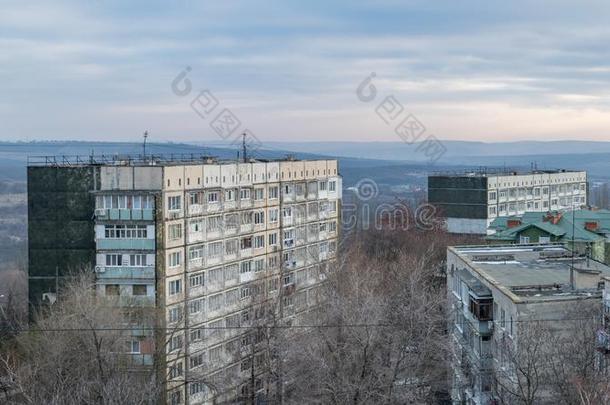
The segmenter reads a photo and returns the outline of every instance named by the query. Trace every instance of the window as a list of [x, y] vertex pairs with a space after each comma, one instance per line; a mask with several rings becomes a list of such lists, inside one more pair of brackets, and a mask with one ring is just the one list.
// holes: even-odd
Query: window
[[170, 395], [170, 405], [178, 405], [182, 403], [182, 395], [181, 391], [173, 391]]
[[204, 358], [204, 353], [198, 353], [200, 354], [193, 355], [191, 356], [190, 361], [190, 369], [193, 369], [201, 366], [202, 364], [203, 366]]
[[252, 262], [250, 261], [244, 261], [240, 263], [240, 272], [241, 274], [248, 273], [252, 271]]
[[203, 307], [203, 300], [205, 299], [201, 298], [203, 299], [196, 299], [189, 302], [189, 314], [195, 314], [201, 312]]
[[258, 272], [264, 270], [264, 259], [257, 259], [255, 262], [255, 272]]
[[496, 192], [494, 191], [490, 191], [488, 194], [488, 199], [491, 200], [496, 200]]
[[208, 257], [211, 258], [216, 258], [221, 256], [222, 254], [223, 246], [223, 242], [219, 241], [217, 242], [209, 243], [208, 246]]
[[192, 394], [190, 395], [195, 395], [205, 391], [205, 384], [201, 382], [191, 382], [193, 383], [189, 383], [189, 392]]
[[107, 284], [109, 285], [105, 285], [105, 295], [108, 296], [119, 296], [120, 294], [120, 288], [118, 284]]
[[250, 236], [248, 237], [242, 238], [240, 241], [241, 248], [242, 250], [252, 248], [252, 237]]
[[210, 232], [216, 232], [220, 230], [221, 229], [222, 221], [222, 217], [220, 216], [211, 216], [213, 217], [208, 217], [207, 224], [207, 231]]
[[182, 237], [182, 224], [178, 223], [180, 224], [172, 224], [168, 226], [169, 238], [170, 240], [174, 240], [179, 239]]
[[201, 198], [201, 194], [198, 192], [193, 192], [189, 194], [189, 201], [190, 205], [200, 205], [202, 201]]
[[288, 273], [283, 276], [283, 285], [285, 286], [290, 285], [294, 283], [294, 274], [292, 273]]
[[171, 323], [178, 322], [182, 320], [182, 314], [183, 316], [182, 307], [175, 307], [170, 309], [169, 308], [168, 315], [170, 324]]
[[181, 265], [181, 256], [182, 258], [181, 252], [177, 251], [179, 252], [174, 252], [170, 253], [169, 260], [169, 267], [177, 267]]
[[527, 236], [525, 236], [521, 235], [519, 241], [520, 244], [529, 244], [530, 242], [530, 238]]
[[170, 211], [179, 210], [181, 209], [181, 196], [171, 196], [169, 197], [168, 198], [168, 208]]
[[209, 310], [212, 311], [218, 310], [221, 308], [223, 300], [223, 295], [221, 294], [217, 294], [209, 297], [208, 302]]
[[107, 254], [106, 257], [106, 266], [113, 267], [118, 266], [122, 266], [122, 255], [120, 254]]
[[175, 379], [183, 375], [183, 365], [181, 362], [174, 365], [170, 366], [169, 375], [170, 375], [170, 379]]
[[200, 259], [204, 257], [203, 256], [204, 249], [203, 245], [196, 245], [198, 246], [193, 246], [189, 247], [189, 261], [195, 261]]
[[550, 236], [540, 236], [539, 239], [539, 243], [550, 243]]
[[203, 339], [203, 329], [199, 328], [195, 329], [190, 331], [190, 339], [192, 342], [197, 341], [199, 341]]
[[130, 257], [130, 263], [129, 263], [131, 267], [142, 267], [147, 266], [146, 254], [132, 254], [128, 257]]
[[265, 222], [264, 217], [264, 211], [254, 212], [254, 224], [258, 224], [257, 225], [266, 223]]
[[191, 275], [189, 278], [189, 286], [192, 288], [203, 286], [204, 282], [204, 273], [196, 273], [198, 274]]
[[277, 199], [279, 194], [279, 187], [277, 186], [272, 186], [274, 187], [269, 187], [268, 193], [269, 199]]
[[247, 200], [251, 198], [251, 190], [249, 189], [240, 189], [240, 199], [243, 200]]
[[269, 222], [272, 223], [277, 223], [278, 221], [278, 212], [279, 212], [277, 208], [273, 209], [269, 209]]
[[474, 317], [481, 321], [489, 321], [493, 319], [492, 315], [493, 303], [491, 299], [486, 299], [478, 300], [470, 296], [469, 307], [470, 311], [474, 316]]
[[239, 269], [239, 265], [237, 264], [233, 264], [226, 266], [224, 269], [224, 279], [225, 281], [229, 281], [236, 280], [238, 277]]
[[234, 255], [236, 254], [238, 249], [237, 250], [238, 243], [237, 239], [231, 239], [225, 241], [225, 254], [228, 255]]
[[319, 190], [324, 191], [328, 190], [327, 189], [327, 183], [326, 181], [323, 181], [319, 182]]
[[277, 291], [278, 287], [278, 279], [276, 278], [272, 278], [274, 279], [269, 280], [268, 286], [269, 292], [272, 292]]
[[288, 218], [292, 217], [292, 208], [290, 207], [286, 207], [288, 208], [284, 208], [283, 213], [284, 218]]
[[240, 291], [240, 299], [244, 299], [250, 297], [251, 295], [250, 287], [246, 286], [247, 287], [242, 287]]
[[170, 295], [174, 295], [178, 294], [182, 292], [182, 281], [178, 279], [179, 280], [174, 280], [169, 282], [169, 293]]
[[261, 248], [265, 246], [265, 239], [264, 235], [258, 235], [254, 237], [253, 243], [253, 247], [256, 248]]
[[329, 191], [332, 192], [336, 191], [336, 181], [329, 181], [328, 186], [329, 184]]
[[191, 234], [192, 233], [198, 233], [202, 231], [203, 227], [203, 221], [201, 220], [192, 220], [189, 225]]
[[208, 192], [207, 197], [207, 202], [210, 203], [218, 203], [219, 201], [219, 193], [217, 192]]
[[268, 266], [270, 269], [277, 268], [278, 266], [278, 257], [276, 256], [270, 256], [268, 259]]
[[269, 244], [270, 246], [277, 245], [277, 233], [273, 233], [269, 234]]
[[183, 339], [181, 335], [176, 335], [171, 337], [169, 344], [169, 350], [172, 351], [178, 350], [178, 349], [182, 348], [183, 344]]
[[225, 191], [225, 201], [234, 201], [235, 199], [235, 190], [231, 189]]
[[140, 342], [137, 340], [129, 340], [127, 343], [127, 352], [133, 354], [139, 354], [140, 352]]
[[105, 225], [105, 238], [116, 239], [143, 239], [147, 238], [147, 227], [144, 225]]
[[264, 199], [264, 189], [262, 188], [255, 188], [254, 191], [254, 200], [255, 200], [259, 201]]
[[132, 295], [137, 296], [146, 296], [147, 294], [147, 286], [145, 285], [133, 285], [132, 288]]

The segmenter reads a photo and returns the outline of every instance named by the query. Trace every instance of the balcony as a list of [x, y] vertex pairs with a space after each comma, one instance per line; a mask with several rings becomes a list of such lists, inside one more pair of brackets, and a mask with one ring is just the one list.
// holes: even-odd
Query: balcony
[[155, 279], [155, 270], [154, 266], [139, 267], [121, 266], [114, 267], [96, 266], [95, 271], [98, 279]]
[[109, 239], [103, 238], [96, 240], [96, 248], [99, 250], [155, 250], [155, 239]]
[[139, 220], [152, 221], [154, 217], [153, 209], [109, 209], [97, 208], [95, 212], [96, 219], [103, 220]]

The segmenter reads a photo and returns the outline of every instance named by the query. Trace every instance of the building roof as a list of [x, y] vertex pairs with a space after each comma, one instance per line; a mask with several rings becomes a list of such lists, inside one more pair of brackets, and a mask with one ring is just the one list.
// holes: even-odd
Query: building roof
[[544, 245], [466, 246], [449, 248], [468, 264], [470, 270], [491, 285], [501, 290], [515, 302], [572, 299], [601, 294], [596, 286], [588, 288], [583, 287], [572, 289], [570, 282], [570, 275], [573, 263], [574, 273], [583, 274], [590, 274], [610, 277], [610, 267], [600, 262], [582, 257], [572, 257], [572, 252], [564, 246], [555, 244]]
[[[515, 240], [520, 232], [532, 227], [540, 229], [564, 241], [570, 241], [573, 239], [579, 242], [594, 242], [602, 240], [610, 236], [610, 211], [606, 210], [600, 210], [580, 209], [580, 210], [560, 212], [561, 216], [555, 224], [545, 219], [549, 213], [541, 212], [527, 212], [521, 215], [496, 217], [488, 228], [497, 232], [488, 236], [487, 239], [494, 240]], [[508, 229], [508, 222], [512, 220], [519, 220], [521, 224]], [[597, 227], [595, 231], [585, 229], [587, 223], [594, 222]], [[553, 213], [555, 216], [559, 213]]]
[[474, 170], [452, 171], [437, 171], [428, 177], [488, 177], [511, 176], [535, 175], [546, 174], [573, 173], [582, 173], [586, 170], [559, 169], [543, 170], [531, 170], [527, 171], [508, 168], [482, 167]]

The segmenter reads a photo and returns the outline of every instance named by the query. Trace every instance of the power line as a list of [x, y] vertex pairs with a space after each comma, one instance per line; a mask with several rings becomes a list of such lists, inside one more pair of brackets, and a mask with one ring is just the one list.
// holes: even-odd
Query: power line
[[[121, 331], [144, 330], [156, 331], [163, 330], [173, 331], [196, 330], [200, 329], [207, 330], [262, 329], [290, 329], [325, 328], [325, 329], [336, 328], [401, 328], [401, 324], [376, 324], [358, 323], [356, 324], [334, 324], [300, 325], [263, 325], [249, 326], [245, 325], [233, 326], [205, 326], [183, 327], [158, 327], [136, 326], [129, 328], [125, 327], [119, 328], [29, 328], [3, 327], [0, 330], [19, 332], [60, 332], [105, 331]], [[506, 324], [520, 324], [550, 322], [565, 322], [581, 320], [591, 320], [598, 319], [598, 315], [586, 317], [552, 318], [540, 319], [526, 319], [509, 321], [505, 321]], [[470, 321], [462, 322], [450, 322], [451, 325], [472, 325]], [[499, 324], [499, 321], [488, 321], [494, 323], [494, 325]]]

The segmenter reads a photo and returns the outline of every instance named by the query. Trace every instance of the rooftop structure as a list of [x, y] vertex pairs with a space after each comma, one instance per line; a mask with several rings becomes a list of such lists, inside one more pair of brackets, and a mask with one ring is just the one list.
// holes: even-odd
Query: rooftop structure
[[[494, 378], [505, 378], [511, 371], [510, 357], [505, 353], [508, 348], [514, 353], [518, 353], [520, 343], [519, 334], [531, 322], [552, 322], [556, 333], [572, 333], [568, 330], [562, 330], [561, 319], [569, 319], [570, 313], [586, 303], [600, 301], [604, 285], [604, 278], [610, 277], [610, 267], [600, 262], [573, 254], [570, 250], [559, 244], [537, 245], [469, 246], [448, 247], [447, 264], [448, 279], [447, 288], [449, 308], [448, 321], [452, 330], [453, 366], [454, 370], [452, 396], [456, 403], [491, 404], [498, 400], [497, 393], [493, 390]], [[515, 398], [503, 399], [509, 403], [515, 402]]]

